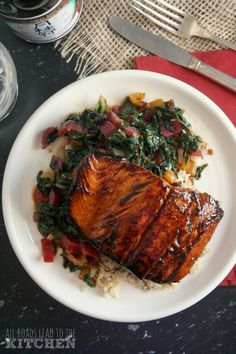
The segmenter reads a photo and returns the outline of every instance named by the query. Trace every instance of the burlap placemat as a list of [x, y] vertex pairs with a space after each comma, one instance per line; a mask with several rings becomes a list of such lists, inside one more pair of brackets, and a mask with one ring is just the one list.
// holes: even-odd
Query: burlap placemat
[[[122, 38], [109, 27], [108, 20], [109, 16], [115, 14], [127, 19], [144, 28], [161, 35], [186, 49], [190, 51], [202, 51], [222, 48], [211, 40], [194, 37], [190, 39], [185, 39], [175, 36], [155, 25], [145, 18], [131, 7], [129, 0], [84, 0], [84, 9], [79, 23], [68, 37], [57, 42], [56, 46], [67, 61], [75, 59], [75, 70], [79, 78], [83, 77], [95, 72], [99, 72], [117, 69], [126, 69], [134, 67], [134, 57], [147, 54], [148, 53]], [[165, 0], [173, 5], [194, 16], [203, 27], [236, 43], [236, 0]]]

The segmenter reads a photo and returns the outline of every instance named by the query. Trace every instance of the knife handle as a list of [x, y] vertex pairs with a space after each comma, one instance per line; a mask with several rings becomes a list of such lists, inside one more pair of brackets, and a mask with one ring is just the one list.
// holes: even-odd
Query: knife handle
[[236, 79], [214, 68], [194, 57], [193, 57], [189, 65], [189, 68], [195, 71], [200, 73], [205, 76], [230, 89], [235, 92], [236, 92]]

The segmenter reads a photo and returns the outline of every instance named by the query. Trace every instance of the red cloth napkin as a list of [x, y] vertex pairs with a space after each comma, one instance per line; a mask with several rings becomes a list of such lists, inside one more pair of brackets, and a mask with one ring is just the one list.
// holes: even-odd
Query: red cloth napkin
[[[172, 63], [157, 56], [146, 56], [144, 57], [139, 57], [135, 58], [136, 69], [151, 71], [168, 75], [185, 82], [194, 87], [206, 95], [220, 107], [234, 124], [236, 127], [236, 94], [230, 90], [195, 72]], [[230, 50], [216, 50], [218, 51], [213, 51], [193, 53], [194, 56], [217, 69], [236, 78], [236, 53]], [[236, 285], [236, 265], [220, 285], [226, 286], [227, 285]]]

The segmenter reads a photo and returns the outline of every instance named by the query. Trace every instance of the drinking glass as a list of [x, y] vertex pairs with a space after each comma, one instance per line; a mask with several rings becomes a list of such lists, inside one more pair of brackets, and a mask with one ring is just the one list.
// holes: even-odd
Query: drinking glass
[[18, 94], [18, 90], [17, 75], [15, 66], [13, 61], [7, 49], [0, 42], [0, 121], [7, 117], [14, 107], [17, 100]]

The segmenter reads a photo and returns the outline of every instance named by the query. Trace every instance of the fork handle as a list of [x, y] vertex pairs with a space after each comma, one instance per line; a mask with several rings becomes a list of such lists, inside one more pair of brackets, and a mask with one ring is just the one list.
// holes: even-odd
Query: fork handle
[[236, 51], [236, 44], [229, 41], [213, 33], [207, 31], [201, 36], [210, 39], [223, 46], [231, 49], [235, 51]]
[[233, 77], [226, 74], [201, 61], [194, 57], [192, 57], [192, 59], [188, 67], [193, 70], [200, 73], [205, 76], [228, 88], [233, 91], [236, 92], [236, 78], [233, 78]]

